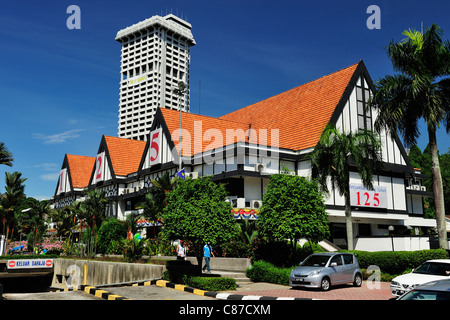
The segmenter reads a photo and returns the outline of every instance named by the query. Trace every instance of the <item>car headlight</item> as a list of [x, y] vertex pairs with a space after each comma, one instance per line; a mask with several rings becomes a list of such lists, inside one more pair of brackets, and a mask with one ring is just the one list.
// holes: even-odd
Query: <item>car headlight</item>
[[311, 272], [307, 275], [310, 276], [314, 276], [318, 274], [320, 274], [321, 270], [315, 270]]
[[399, 283], [395, 281], [391, 281], [391, 285], [397, 286], [401, 285]]

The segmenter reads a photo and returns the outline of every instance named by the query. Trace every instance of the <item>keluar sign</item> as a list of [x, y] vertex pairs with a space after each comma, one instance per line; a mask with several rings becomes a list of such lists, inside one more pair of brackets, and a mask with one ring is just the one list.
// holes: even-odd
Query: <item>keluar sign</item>
[[7, 269], [24, 269], [43, 268], [52, 268], [53, 266], [53, 259], [16, 259], [14, 260], [8, 260], [7, 265]]

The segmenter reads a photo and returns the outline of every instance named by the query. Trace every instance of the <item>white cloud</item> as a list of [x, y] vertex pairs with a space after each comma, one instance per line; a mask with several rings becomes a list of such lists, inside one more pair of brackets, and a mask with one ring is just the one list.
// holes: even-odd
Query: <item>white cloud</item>
[[43, 174], [39, 176], [43, 181], [54, 181], [56, 185], [56, 183], [59, 177], [59, 172], [55, 172], [57, 173], [53, 173]]
[[42, 164], [37, 164], [33, 166], [33, 168], [37, 168], [42, 169], [45, 171], [53, 171], [57, 170], [59, 165], [56, 163], [40, 163]]
[[74, 129], [76, 130], [71, 130], [60, 133], [49, 135], [38, 133], [33, 134], [34, 139], [42, 140], [44, 144], [55, 144], [64, 143], [68, 140], [70, 139], [74, 139], [80, 137], [79, 132], [83, 131], [83, 129]]

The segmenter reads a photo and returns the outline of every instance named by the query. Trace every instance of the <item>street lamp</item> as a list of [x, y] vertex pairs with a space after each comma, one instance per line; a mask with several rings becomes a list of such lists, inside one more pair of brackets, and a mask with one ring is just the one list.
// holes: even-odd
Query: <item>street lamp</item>
[[176, 95], [178, 95], [179, 106], [180, 116], [180, 132], [179, 147], [180, 145], [179, 152], [179, 171], [183, 170], [182, 169], [182, 120], [182, 114], [181, 99], [186, 92], [186, 85], [183, 81], [179, 81], [178, 83], [178, 87], [174, 88], [173, 91]]
[[392, 250], [393, 252], [394, 250], [394, 245], [393, 236], [394, 226], [390, 225], [388, 228], [391, 238]]

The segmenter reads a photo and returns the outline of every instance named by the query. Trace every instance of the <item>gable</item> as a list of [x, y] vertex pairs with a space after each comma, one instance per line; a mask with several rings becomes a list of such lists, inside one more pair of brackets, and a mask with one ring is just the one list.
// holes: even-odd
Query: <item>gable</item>
[[94, 157], [81, 156], [77, 155], [72, 155], [66, 154], [63, 163], [59, 176], [56, 190], [55, 195], [61, 195], [59, 194], [85, 189], [89, 184], [90, 176], [92, 171], [95, 160]]
[[133, 173], [137, 173], [146, 143], [145, 141], [141, 141], [121, 138], [108, 136], [103, 136], [95, 161], [95, 166], [91, 174], [91, 184], [94, 185], [100, 182], [104, 182], [115, 179], [119, 177], [126, 177]]
[[[355, 74], [346, 91], [341, 102], [331, 120], [336, 126], [336, 128], [344, 132], [354, 132], [360, 129], [364, 129], [373, 130], [377, 116], [377, 110], [373, 108], [366, 108], [368, 102], [375, 89], [372, 81], [365, 67], [361, 67]], [[408, 166], [410, 163], [405, 151], [399, 139], [394, 137], [386, 130], [380, 131], [380, 139], [382, 151], [382, 158], [383, 162], [396, 165]]]

